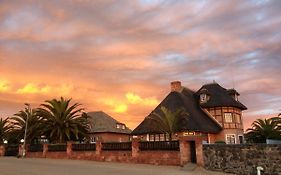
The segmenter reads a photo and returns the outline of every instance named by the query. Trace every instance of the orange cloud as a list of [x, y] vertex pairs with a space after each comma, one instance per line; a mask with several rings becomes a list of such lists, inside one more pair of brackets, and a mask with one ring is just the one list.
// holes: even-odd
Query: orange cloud
[[0, 80], [0, 92], [5, 92], [9, 90], [10, 89], [10, 85], [9, 85], [8, 81], [4, 80]]
[[155, 97], [143, 98], [142, 98], [138, 95], [131, 92], [129, 92], [126, 94], [126, 98], [130, 104], [135, 104], [147, 106], [157, 106], [155, 105], [159, 104], [159, 102]]
[[127, 112], [128, 107], [125, 103], [115, 99], [111, 98], [109, 98], [101, 100], [101, 102], [108, 106], [112, 108], [111, 110], [114, 112], [119, 113], [123, 113]]
[[48, 86], [39, 87], [39, 86], [33, 83], [29, 83], [27, 84], [23, 87], [17, 90], [17, 93], [20, 94], [33, 94], [44, 93], [48, 93], [50, 91], [50, 87]]

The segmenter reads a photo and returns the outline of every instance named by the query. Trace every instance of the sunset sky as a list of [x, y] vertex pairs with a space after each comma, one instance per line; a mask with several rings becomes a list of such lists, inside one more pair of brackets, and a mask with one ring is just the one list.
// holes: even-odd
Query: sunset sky
[[204, 84], [214, 80], [226, 88], [236, 88], [241, 95], [239, 100], [249, 108], [244, 113], [245, 128], [249, 127], [251, 122], [257, 118], [276, 115], [281, 110], [281, 0], [226, 0], [222, 1], [212, 0], [171, 0], [167, 1], [161, 0], [54, 0], [43, 1], [33, 0], [0, 0], [0, 116], [4, 118], [12, 115], [24, 107], [23, 103], [31, 103], [32, 107], [36, 107], [45, 100], [63, 96], [83, 104], [87, 111], [102, 110], [133, 129], [143, 120], [170, 91], [170, 82], [174, 80], [180, 80], [185, 87], [197, 90]]

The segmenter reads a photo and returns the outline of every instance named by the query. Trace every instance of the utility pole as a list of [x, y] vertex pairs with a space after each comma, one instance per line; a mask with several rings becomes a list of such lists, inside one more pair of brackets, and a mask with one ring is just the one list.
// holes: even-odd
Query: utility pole
[[31, 109], [30, 104], [26, 103], [25, 104], [27, 107], [27, 116], [26, 121], [25, 125], [26, 123], [25, 128], [24, 137], [23, 148], [22, 157], [24, 158], [26, 155], [26, 140], [27, 134], [28, 120], [30, 116], [28, 116], [32, 113]]

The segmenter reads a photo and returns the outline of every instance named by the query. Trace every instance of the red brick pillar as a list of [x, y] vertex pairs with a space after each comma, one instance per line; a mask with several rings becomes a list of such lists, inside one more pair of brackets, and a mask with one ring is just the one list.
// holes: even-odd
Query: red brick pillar
[[48, 144], [43, 144], [43, 157], [46, 158], [48, 151]]
[[30, 146], [30, 144], [26, 144], [25, 149], [25, 157], [29, 156], [28, 155], [29, 150]]
[[18, 148], [18, 156], [21, 156], [19, 157], [23, 156], [23, 144], [20, 144]]
[[72, 157], [72, 142], [67, 142], [67, 147], [66, 151], [67, 153], [67, 157], [70, 158]]
[[0, 157], [3, 156], [5, 156], [5, 145], [0, 145]]
[[187, 163], [191, 161], [190, 158], [190, 144], [185, 140], [180, 140], [180, 165], [183, 166]]
[[135, 138], [132, 142], [132, 158], [138, 158], [140, 150], [140, 147], [139, 149], [140, 145], [139, 140], [135, 140]]
[[99, 155], [100, 157], [102, 150], [102, 145], [101, 141], [97, 141], [96, 144], [96, 155]]
[[197, 165], [200, 166], [204, 166], [203, 153], [203, 148], [202, 139], [196, 139], [195, 141], [196, 151], [196, 155]]

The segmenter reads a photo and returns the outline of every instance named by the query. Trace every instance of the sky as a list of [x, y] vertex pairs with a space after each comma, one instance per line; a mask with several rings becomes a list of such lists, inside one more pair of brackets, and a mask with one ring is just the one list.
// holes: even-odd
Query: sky
[[184, 86], [197, 91], [203, 84], [215, 81], [225, 88], [235, 88], [241, 95], [239, 100], [249, 108], [243, 115], [245, 129], [257, 118], [275, 116], [280, 113], [281, 99], [281, 1], [277, 0], [185, 0], [51, 0], [47, 1], [29, 0], [0, 0], [0, 116], [4, 118], [12, 115], [24, 108], [24, 103], [29, 103], [36, 108], [46, 100], [60, 97], [71, 98], [73, 102], [81, 103], [87, 112], [102, 110], [133, 129], [161, 102], [170, 91], [170, 81], [180, 80]]

